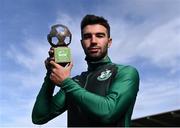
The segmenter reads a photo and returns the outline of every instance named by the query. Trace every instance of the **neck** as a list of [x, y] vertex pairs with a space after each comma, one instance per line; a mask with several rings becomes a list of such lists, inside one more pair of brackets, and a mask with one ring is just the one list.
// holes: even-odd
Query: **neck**
[[111, 63], [111, 62], [110, 58], [106, 55], [106, 56], [100, 59], [95, 61], [89, 60], [88, 60], [87, 56], [85, 60], [87, 61], [88, 67], [88, 71], [93, 70], [94, 70], [100, 66], [110, 63]]

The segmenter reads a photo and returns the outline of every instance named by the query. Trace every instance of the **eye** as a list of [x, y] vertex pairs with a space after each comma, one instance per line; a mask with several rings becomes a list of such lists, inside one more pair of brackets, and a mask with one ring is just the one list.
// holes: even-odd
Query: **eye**
[[93, 36], [89, 33], [85, 34], [83, 36], [84, 41], [85, 40], [89, 39]]
[[97, 32], [96, 37], [101, 38], [105, 37], [105, 33], [98, 33]]

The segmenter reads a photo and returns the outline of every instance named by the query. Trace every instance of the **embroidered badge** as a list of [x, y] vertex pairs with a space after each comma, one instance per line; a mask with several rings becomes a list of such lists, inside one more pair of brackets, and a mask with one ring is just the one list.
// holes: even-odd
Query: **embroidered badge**
[[102, 81], [106, 80], [112, 75], [111, 70], [106, 69], [106, 71], [101, 72], [101, 73], [97, 78], [97, 80]]

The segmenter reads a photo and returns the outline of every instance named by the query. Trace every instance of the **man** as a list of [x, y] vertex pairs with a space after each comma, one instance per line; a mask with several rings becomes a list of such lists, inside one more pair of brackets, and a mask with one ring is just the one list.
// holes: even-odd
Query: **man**
[[[106, 19], [102, 17], [97, 16], [93, 15], [86, 15], [83, 19], [81, 23], [81, 34], [82, 38], [81, 43], [83, 48], [86, 55], [86, 59], [88, 66], [88, 70], [73, 78], [70, 78], [70, 75], [72, 66], [72, 62], [65, 67], [63, 67], [56, 63], [51, 59], [46, 60], [46, 66], [48, 70], [41, 89], [37, 97], [33, 110], [32, 115], [32, 119], [33, 123], [38, 124], [43, 124], [54, 118], [62, 113], [67, 110], [68, 114], [68, 127], [78, 127], [82, 126], [87, 127], [99, 127], [97, 126], [105, 127], [109, 126], [113, 127], [120, 126], [130, 126], [131, 117], [137, 94], [139, 85], [139, 76], [137, 70], [131, 66], [127, 66], [119, 65], [112, 63], [108, 55], [108, 48], [111, 46], [112, 40], [110, 36], [110, 27]], [[53, 96], [55, 86], [62, 87], [57, 94]], [[50, 55], [53, 53], [51, 48]], [[49, 65], [51, 65], [49, 69]]]

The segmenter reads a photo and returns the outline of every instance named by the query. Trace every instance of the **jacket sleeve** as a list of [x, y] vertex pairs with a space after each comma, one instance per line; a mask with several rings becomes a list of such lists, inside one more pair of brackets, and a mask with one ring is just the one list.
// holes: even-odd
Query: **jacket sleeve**
[[57, 94], [53, 96], [53, 94], [55, 86], [50, 80], [49, 77], [49, 75], [47, 75], [44, 80], [44, 82], [38, 95], [35, 102], [32, 113], [32, 122], [35, 124], [43, 124], [54, 118], [65, 111], [66, 110], [65, 105], [65, 95], [64, 91], [60, 90]]
[[93, 117], [99, 118], [102, 122], [106, 123], [110, 123], [116, 120], [126, 112], [128, 111], [128, 107], [129, 109], [135, 101], [138, 90], [139, 84], [139, 76], [137, 70], [134, 68], [128, 66], [122, 69], [118, 68], [118, 70], [117, 74], [110, 87], [109, 92], [105, 97], [97, 95], [88, 91], [81, 87], [75, 82], [72, 79], [68, 78], [65, 80], [61, 86], [64, 91], [70, 95], [83, 111], [84, 111], [89, 115]]

